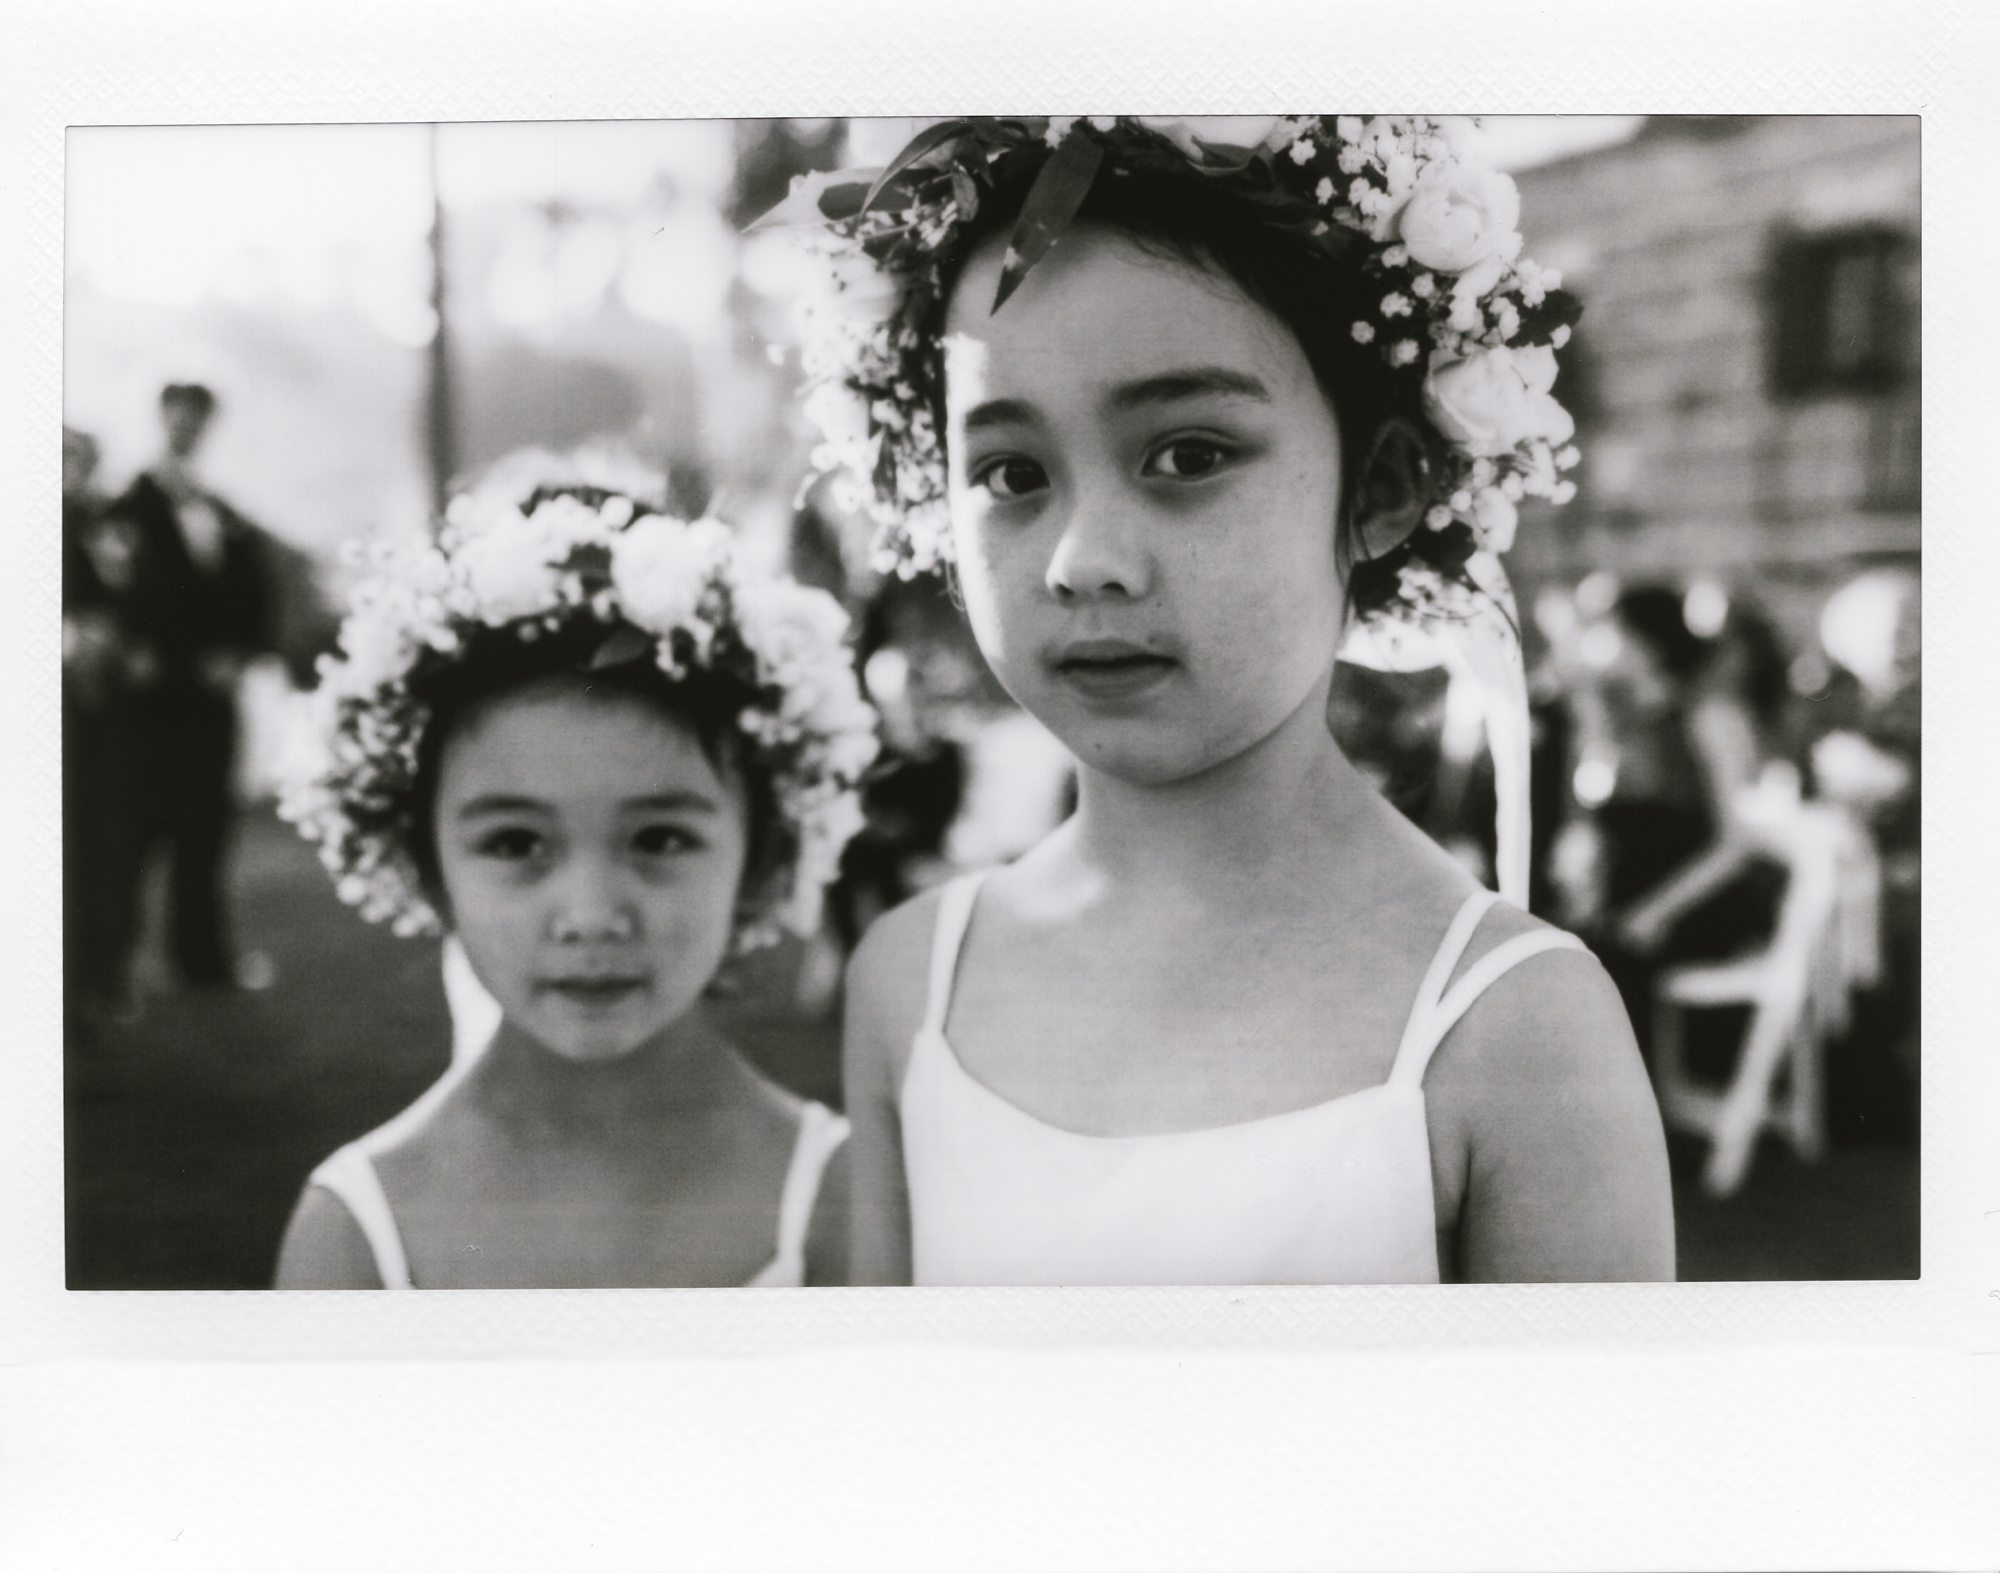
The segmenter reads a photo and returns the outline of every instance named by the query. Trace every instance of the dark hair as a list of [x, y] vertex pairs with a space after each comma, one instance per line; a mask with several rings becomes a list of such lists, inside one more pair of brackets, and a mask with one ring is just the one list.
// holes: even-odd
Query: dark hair
[[1745, 701], [1758, 721], [1768, 727], [1778, 725], [1788, 701], [1790, 664], [1783, 639], [1774, 623], [1758, 606], [1733, 595], [1723, 627], [1716, 636], [1711, 668], [1719, 665], [1732, 653], [1739, 663], [1729, 677], [1731, 687]]
[[[1786, 703], [1790, 669], [1781, 636], [1765, 612], [1741, 597], [1732, 594], [1723, 626], [1711, 637], [1696, 635], [1687, 625], [1683, 592], [1664, 585], [1640, 585], [1624, 591], [1615, 606], [1620, 622], [1655, 652], [1667, 674], [1681, 684], [1722, 683], [1765, 725], [1775, 725]], [[1731, 672], [1724, 665], [1732, 656], [1740, 663]]]
[[163, 388], [160, 395], [160, 403], [163, 409], [177, 404], [187, 406], [203, 417], [212, 415], [218, 403], [216, 396], [207, 386], [197, 383], [170, 383]]
[[1642, 585], [1625, 590], [1619, 597], [1615, 609], [1620, 623], [1652, 649], [1668, 675], [1680, 681], [1690, 680], [1705, 663], [1710, 649], [1704, 640], [1687, 627], [1682, 591], [1661, 585]]
[[435, 811], [443, 753], [449, 740], [490, 704], [538, 684], [563, 679], [584, 695], [634, 697], [690, 728], [716, 772], [743, 782], [747, 809], [747, 849], [738, 910], [753, 914], [770, 895], [773, 877], [796, 853], [794, 833], [780, 812], [772, 776], [739, 741], [737, 718], [757, 695], [742, 679], [722, 671], [694, 667], [678, 678], [664, 672], [651, 657], [653, 639], [645, 636], [646, 655], [597, 668], [590, 663], [608, 639], [627, 626], [582, 620], [529, 640], [512, 628], [481, 629], [449, 657], [426, 651], [408, 679], [409, 695], [429, 713], [417, 750], [406, 823], [406, 845], [426, 899], [441, 914], [450, 917], [438, 859]]
[[[1353, 323], [1371, 319], [1383, 286], [1347, 264], [1303, 244], [1258, 206], [1224, 184], [1198, 173], [1110, 165], [1097, 178], [1074, 220], [1117, 230], [1148, 253], [1219, 273], [1290, 328], [1337, 420], [1342, 462], [1338, 548], [1349, 571], [1349, 599], [1365, 604], [1394, 595], [1394, 573], [1355, 556], [1352, 526], [1378, 436], [1391, 421], [1406, 422], [1422, 441], [1425, 483], [1442, 471], [1445, 443], [1422, 409], [1421, 376], [1387, 366], [1376, 348], [1355, 342]], [[943, 315], [971, 252], [998, 234], [1011, 231], [1040, 165], [1026, 160], [1018, 176], [999, 175], [998, 187], [940, 262], [941, 289], [928, 339], [941, 341]], [[944, 380], [940, 363], [930, 383], [941, 399]], [[1371, 569], [1389, 578], [1381, 587], [1366, 584]], [[934, 411], [938, 432], [946, 430], [942, 409]]]

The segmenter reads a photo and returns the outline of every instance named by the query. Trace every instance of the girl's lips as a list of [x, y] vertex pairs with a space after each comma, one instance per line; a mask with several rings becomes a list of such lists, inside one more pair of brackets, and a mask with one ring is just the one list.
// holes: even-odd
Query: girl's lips
[[598, 978], [568, 978], [547, 980], [542, 985], [543, 989], [578, 1004], [591, 1005], [605, 1005], [617, 1003], [646, 987], [644, 978], [622, 977]]
[[1117, 640], [1083, 640], [1052, 650], [1049, 663], [1058, 678], [1088, 699], [1119, 700], [1140, 696], [1167, 679], [1179, 665], [1173, 658], [1136, 644]]

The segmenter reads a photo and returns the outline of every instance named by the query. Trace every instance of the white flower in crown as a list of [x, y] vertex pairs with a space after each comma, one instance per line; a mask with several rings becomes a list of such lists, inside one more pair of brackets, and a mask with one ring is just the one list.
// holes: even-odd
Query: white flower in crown
[[833, 660], [842, 649], [849, 620], [844, 610], [827, 595], [790, 581], [774, 580], [740, 586], [734, 598], [735, 615], [745, 644], [756, 657], [760, 681], [782, 685], [795, 692], [818, 676], [845, 669]]
[[340, 644], [344, 665], [345, 687], [349, 692], [362, 693], [398, 679], [406, 672], [414, 655], [413, 643], [405, 626], [397, 620], [378, 614], [350, 616], [340, 630]]
[[455, 567], [465, 586], [477, 602], [481, 618], [492, 627], [548, 612], [560, 602], [560, 594], [555, 563], [560, 554], [556, 544], [540, 533], [529, 529], [516, 531], [490, 526], [466, 541], [455, 557]]
[[611, 538], [611, 583], [625, 618], [646, 631], [664, 637], [682, 628], [695, 633], [696, 613], [710, 587], [710, 580], [731, 548], [727, 528], [712, 519], [688, 523], [658, 514], [641, 517]]
[[1420, 266], [1454, 275], [1502, 254], [1511, 243], [1518, 251], [1519, 193], [1512, 179], [1503, 172], [1454, 159], [1430, 164], [1416, 181], [1398, 217], [1397, 231], [1412, 260]]
[[1574, 420], [1550, 392], [1557, 370], [1553, 352], [1546, 347], [1518, 348], [1500, 347], [1481, 349], [1461, 359], [1434, 354], [1424, 389], [1424, 410], [1441, 432], [1470, 456], [1491, 457], [1510, 453], [1522, 444], [1538, 439], [1553, 444], [1567, 442], [1574, 430]]

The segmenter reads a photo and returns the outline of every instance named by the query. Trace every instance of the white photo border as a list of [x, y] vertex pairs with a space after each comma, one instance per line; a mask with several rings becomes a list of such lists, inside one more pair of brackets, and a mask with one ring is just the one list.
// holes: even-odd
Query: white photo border
[[[8, 798], [23, 863], [0, 910], [11, 1030], [0, 1085], [0, 1424], [9, 1460], [0, 1559], [21, 1567], [548, 1567], [1979, 1566], [2000, 1561], [2000, 1427], [2000, 1064], [1988, 995], [2000, 832], [1987, 787], [1997, 630], [1983, 592], [2000, 581], [1992, 482], [1979, 461], [1994, 450], [1994, 23], [1975, 6], [1932, 0], [1594, 6], [1580, 1], [1211, 7], [1185, 1], [733, 5], [201, 1], [166, 9], [110, 0], [30, 12], [0, 73], [0, 189], [11, 197], [0, 467], [19, 506], [16, 571], [0, 576], [0, 714], [17, 762]], [[1909, 113], [1923, 116], [1927, 726], [1922, 1279], [1906, 1283], [1332, 1289], [359, 1295], [69, 1293], [63, 1286], [56, 433], [61, 416], [63, 130], [66, 125], [933, 113], [952, 108], [1245, 114], [1338, 103], [1475, 111]]]

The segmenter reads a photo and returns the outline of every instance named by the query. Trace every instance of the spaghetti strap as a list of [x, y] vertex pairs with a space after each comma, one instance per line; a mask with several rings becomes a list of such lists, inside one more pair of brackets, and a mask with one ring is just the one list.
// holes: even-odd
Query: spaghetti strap
[[1390, 1083], [1421, 1082], [1422, 1067], [1419, 1063], [1414, 1076], [1405, 1075], [1405, 1069], [1413, 1059], [1428, 1059], [1428, 1050], [1419, 1046], [1437, 1004], [1479, 924], [1499, 899], [1496, 893], [1482, 888], [1470, 895], [1454, 915], [1417, 990], [1389, 1079]]
[[369, 1245], [383, 1289], [410, 1290], [414, 1287], [402, 1241], [378, 1175], [366, 1150], [352, 1143], [336, 1151], [313, 1171], [310, 1180], [338, 1198], [360, 1229]]
[[1485, 889], [1469, 897], [1453, 920], [1418, 991], [1389, 1079], [1391, 1085], [1420, 1086], [1429, 1062], [1444, 1037], [1486, 989], [1514, 967], [1540, 953], [1556, 949], [1586, 949], [1576, 936], [1549, 928], [1507, 940], [1476, 961], [1447, 993], [1445, 988], [1484, 916], [1501, 898]]
[[953, 880], [944, 888], [937, 911], [922, 1031], [941, 1036], [948, 1011], [959, 951], [968, 926], [977, 895], [988, 871], [981, 870]]

